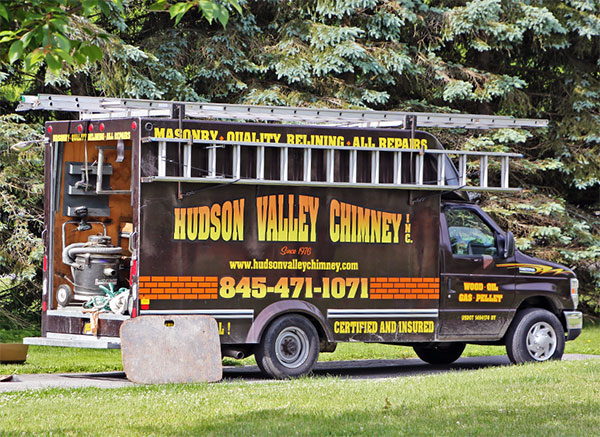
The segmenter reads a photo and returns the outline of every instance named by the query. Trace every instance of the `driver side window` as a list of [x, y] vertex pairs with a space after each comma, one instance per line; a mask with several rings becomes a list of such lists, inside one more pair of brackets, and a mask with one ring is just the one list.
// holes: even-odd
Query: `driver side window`
[[495, 234], [489, 226], [483, 222], [481, 218], [471, 210], [467, 209], [454, 208], [445, 210], [445, 215], [453, 254], [458, 255], [487, 255], [496, 256], [498, 252], [497, 250]]

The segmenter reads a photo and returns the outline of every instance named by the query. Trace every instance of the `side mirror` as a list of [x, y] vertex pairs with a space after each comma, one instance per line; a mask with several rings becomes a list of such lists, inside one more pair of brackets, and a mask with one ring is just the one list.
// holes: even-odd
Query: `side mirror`
[[514, 236], [511, 231], [507, 231], [506, 234], [504, 246], [503, 257], [506, 258], [504, 259], [513, 257], [515, 252], [515, 241]]

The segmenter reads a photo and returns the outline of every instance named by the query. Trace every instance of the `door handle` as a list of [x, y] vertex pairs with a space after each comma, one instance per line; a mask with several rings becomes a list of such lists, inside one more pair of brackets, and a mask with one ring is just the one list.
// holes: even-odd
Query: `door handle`
[[447, 281], [447, 288], [448, 298], [451, 298], [452, 294], [454, 294], [457, 292], [451, 288], [451, 278], [448, 278]]

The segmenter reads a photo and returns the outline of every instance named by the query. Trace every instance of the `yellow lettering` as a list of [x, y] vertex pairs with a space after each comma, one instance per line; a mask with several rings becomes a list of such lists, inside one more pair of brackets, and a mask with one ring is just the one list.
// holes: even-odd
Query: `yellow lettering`
[[186, 239], [185, 226], [185, 208], [174, 208], [174, 215], [175, 219], [174, 224], [174, 240]]
[[225, 241], [230, 241], [231, 239], [233, 227], [233, 218], [232, 203], [229, 201], [224, 202], [221, 210], [222, 232], [222, 239]]
[[210, 210], [208, 206], [203, 206], [198, 208], [199, 212], [198, 217], [198, 240], [206, 240], [209, 238], [210, 230]]
[[195, 240], [198, 233], [198, 208], [187, 208], [187, 239]]
[[213, 241], [217, 241], [220, 237], [221, 233], [221, 220], [220, 222], [221, 204], [216, 203], [211, 206], [211, 224], [210, 237]]
[[336, 219], [340, 214], [340, 202], [334, 199], [330, 202], [330, 238], [332, 242], [338, 242], [340, 238], [340, 224], [336, 223]]

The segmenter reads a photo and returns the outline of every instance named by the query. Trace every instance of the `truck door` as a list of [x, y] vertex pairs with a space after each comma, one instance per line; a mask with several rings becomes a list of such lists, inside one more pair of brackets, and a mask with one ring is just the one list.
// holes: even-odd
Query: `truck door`
[[495, 339], [500, 337], [514, 312], [511, 308], [514, 297], [514, 275], [496, 265], [511, 261], [503, 257], [505, 238], [504, 232], [482, 211], [474, 205], [453, 204], [445, 206], [441, 215], [440, 232], [441, 287], [440, 306], [440, 339]]

